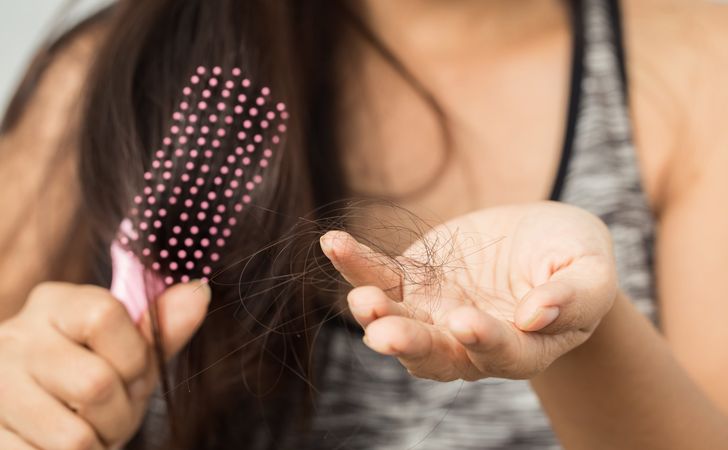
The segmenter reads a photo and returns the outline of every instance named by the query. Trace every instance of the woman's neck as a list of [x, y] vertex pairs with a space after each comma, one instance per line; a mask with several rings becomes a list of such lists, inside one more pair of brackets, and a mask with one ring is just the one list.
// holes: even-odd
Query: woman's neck
[[547, 27], [563, 23], [563, 1], [557, 0], [362, 0], [369, 26], [393, 48], [402, 51], [414, 50], [417, 54], [428, 55], [446, 54], [455, 51], [466, 51], [474, 46], [482, 50], [484, 45], [493, 46], [509, 45], [542, 31]]

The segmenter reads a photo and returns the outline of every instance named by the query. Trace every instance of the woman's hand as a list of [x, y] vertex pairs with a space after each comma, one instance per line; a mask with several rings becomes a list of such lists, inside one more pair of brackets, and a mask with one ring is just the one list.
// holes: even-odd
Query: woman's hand
[[588, 338], [611, 307], [617, 292], [617, 283], [610, 236], [605, 225], [594, 216], [577, 208], [553, 202], [492, 208], [461, 216], [433, 229], [396, 259], [386, 257], [359, 243], [346, 233], [334, 230], [323, 236], [321, 242], [324, 252], [338, 270], [355, 288], [348, 295], [349, 310], [365, 331], [365, 343], [378, 353], [395, 356], [415, 376], [444, 381], [456, 379], [474, 380], [492, 376], [516, 379], [529, 378], [542, 371], [562, 355], [581, 344]]
[[[135, 326], [120, 302], [105, 289], [59, 283], [45, 283], [35, 288], [22, 311], [16, 316], [0, 324], [0, 448], [18, 450], [36, 449], [61, 450], [120, 448], [134, 433], [140, 424], [148, 399], [157, 381], [157, 372], [151, 347], [152, 333], [148, 314]], [[159, 318], [165, 344], [165, 355], [174, 355], [193, 334], [204, 318], [209, 300], [209, 288], [205, 285], [191, 283], [170, 288], [158, 300]]]

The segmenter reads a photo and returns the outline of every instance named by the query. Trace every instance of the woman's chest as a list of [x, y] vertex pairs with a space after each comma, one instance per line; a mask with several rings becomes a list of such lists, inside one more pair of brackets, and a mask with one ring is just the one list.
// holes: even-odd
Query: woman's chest
[[[395, 74], [381, 68], [376, 74], [364, 79], [362, 87], [348, 92], [339, 123], [339, 140], [347, 183], [355, 195], [391, 199], [424, 220], [439, 222], [474, 210], [502, 204], [548, 199], [563, 151], [568, 93], [568, 70], [555, 68], [536, 80], [525, 75], [540, 66], [522, 63], [489, 73], [485, 67], [474, 67], [470, 73], [441, 73], [436, 80], [429, 80], [433, 90], [421, 91]], [[386, 207], [370, 206], [374, 210], [365, 217], [393, 223]]]
[[[638, 172], [640, 190], [644, 192], [649, 205], [658, 205], [664, 171], [668, 158], [663, 144], [643, 136], [660, 135], [669, 140], [656, 124], [656, 111], [639, 109], [634, 114], [626, 106], [615, 107], [623, 92], [610, 93], [615, 97], [608, 102], [603, 99], [605, 93], [579, 92], [580, 103], [569, 109], [576, 89], [585, 89], [582, 85], [568, 85], [568, 63], [562, 69], [536, 63], [532, 66], [516, 66], [489, 74], [484, 73], [441, 81], [432, 101], [401, 80], [383, 78], [376, 89], [364, 89], [349, 101], [358, 107], [349, 109], [341, 125], [341, 147], [347, 182], [355, 194], [388, 198], [425, 220], [440, 222], [471, 211], [502, 204], [545, 200], [552, 197], [559, 178], [580, 170], [571, 166], [571, 160], [590, 150], [593, 155], [588, 157], [592, 165], [603, 164], [615, 172], [607, 175], [619, 180], [624, 169], [609, 162], [619, 145], [629, 145], [620, 163]], [[373, 214], [363, 215], [362, 222], [381, 219], [396, 225], [396, 218], [388, 217], [389, 207], [371, 206]], [[593, 142], [593, 135], [609, 135], [617, 133], [617, 138], [610, 137], [598, 143]], [[623, 121], [625, 126], [615, 125], [614, 121]], [[528, 74], [539, 73], [538, 78]]]

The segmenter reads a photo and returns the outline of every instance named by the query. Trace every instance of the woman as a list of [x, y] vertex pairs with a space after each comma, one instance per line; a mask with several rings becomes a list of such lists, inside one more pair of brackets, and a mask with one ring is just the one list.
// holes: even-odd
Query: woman
[[[78, 27], [38, 57], [11, 105], [2, 128], [4, 226], [2, 318], [0, 325], [0, 448], [137, 448], [523, 448], [716, 449], [728, 447], [728, 392], [723, 377], [728, 359], [724, 275], [728, 262], [728, 209], [722, 208], [728, 138], [719, 121], [728, 93], [719, 76], [726, 65], [725, 7], [691, 2], [626, 1], [621, 15], [616, 1], [439, 1], [273, 2], [147, 0], [122, 2]], [[149, 159], [189, 71], [199, 64], [240, 65], [265, 80], [288, 102], [294, 118], [285, 150], [254, 200], [257, 206], [240, 225], [240, 244], [218, 264], [227, 270], [206, 289], [195, 282], [169, 288], [136, 326], [107, 290], [77, 283], [108, 285], [108, 245], [128, 201], [126, 193]], [[336, 231], [321, 237], [323, 252], [352, 286], [342, 320], [330, 320], [343, 310], [331, 288], [301, 253], [323, 233], [296, 218], [306, 215], [333, 229], [342, 215], [331, 203], [349, 197], [392, 198], [417, 216], [441, 224], [423, 234], [397, 210], [375, 203], [347, 209], [341, 224], [361, 239], [403, 255], [392, 260]], [[167, 405], [152, 397], [163, 357], [174, 358], [173, 375], [159, 391], [172, 398]], [[276, 283], [294, 272], [303, 274], [303, 283]], [[366, 331], [360, 341], [353, 319]], [[549, 198], [582, 208], [541, 201]]]

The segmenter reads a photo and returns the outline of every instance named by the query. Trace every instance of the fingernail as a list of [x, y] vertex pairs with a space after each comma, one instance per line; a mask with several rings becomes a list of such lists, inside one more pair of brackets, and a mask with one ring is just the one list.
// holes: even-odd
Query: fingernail
[[322, 249], [325, 253], [329, 253], [332, 249], [332, 245], [330, 241], [330, 237], [329, 239], [326, 234], [319, 239], [320, 245]]
[[144, 398], [147, 394], [147, 384], [146, 380], [142, 379], [138, 379], [130, 383], [129, 388], [129, 396], [134, 399], [140, 399]]
[[526, 319], [524, 323], [518, 325], [520, 329], [527, 331], [536, 331], [542, 329], [555, 321], [559, 314], [559, 308], [555, 306], [551, 306], [547, 307], [536, 307], [533, 312], [529, 314], [525, 314]]
[[[362, 342], [370, 349], [376, 352], [381, 354], [384, 353], [382, 349], [378, 349], [373, 346], [371, 342], [365, 334], [362, 338]], [[385, 353], [388, 354], [392, 356], [396, 356], [397, 355], [393, 352], [389, 352]]]

